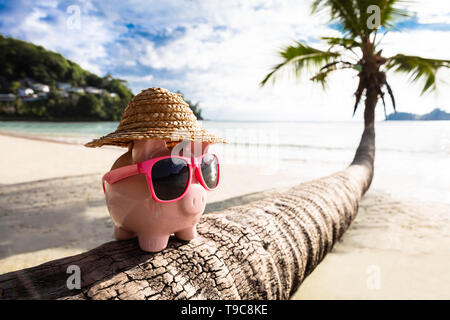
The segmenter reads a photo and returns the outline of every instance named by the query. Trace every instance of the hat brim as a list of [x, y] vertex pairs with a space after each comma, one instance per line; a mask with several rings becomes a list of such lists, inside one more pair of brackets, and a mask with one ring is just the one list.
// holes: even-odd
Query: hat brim
[[179, 141], [187, 141], [211, 143], [228, 143], [225, 139], [219, 137], [207, 131], [206, 129], [200, 127], [193, 129], [192, 128], [186, 129], [160, 128], [147, 128], [133, 129], [113, 132], [98, 139], [95, 139], [85, 144], [86, 147], [100, 147], [104, 145], [110, 145], [122, 147], [127, 147], [129, 143], [136, 140], [151, 139], [157, 139], [170, 142]]

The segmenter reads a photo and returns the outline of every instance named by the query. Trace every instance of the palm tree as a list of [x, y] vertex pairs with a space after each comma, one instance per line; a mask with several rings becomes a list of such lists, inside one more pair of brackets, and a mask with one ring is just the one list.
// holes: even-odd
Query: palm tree
[[[374, 109], [379, 97], [385, 106], [384, 95], [386, 90], [390, 97], [395, 111], [395, 99], [391, 88], [386, 79], [386, 70], [409, 75], [413, 81], [424, 80], [424, 85], [421, 94], [436, 88], [436, 71], [442, 67], [450, 67], [450, 60], [432, 59], [401, 54], [389, 57], [383, 57], [379, 46], [383, 39], [376, 41], [378, 30], [383, 29], [387, 32], [395, 29], [395, 21], [400, 17], [407, 17], [408, 13], [394, 6], [400, 0], [372, 0], [368, 1], [360, 0], [315, 0], [312, 6], [312, 12], [317, 13], [323, 11], [329, 11], [331, 21], [337, 21], [342, 29], [343, 37], [320, 37], [330, 47], [325, 51], [320, 50], [299, 42], [285, 48], [279, 54], [284, 61], [277, 65], [266, 76], [261, 83], [263, 87], [270, 79], [275, 80], [279, 72], [287, 68], [293, 68], [298, 76], [305, 68], [320, 68], [310, 80], [321, 83], [324, 88], [329, 74], [336, 70], [352, 68], [358, 72], [359, 82], [355, 95], [356, 99], [354, 107], [355, 113], [364, 91], [370, 102], [370, 106]], [[376, 5], [380, 10], [380, 24], [373, 28], [368, 22], [371, 17], [367, 12], [368, 7]]]
[[[436, 88], [436, 73], [440, 67], [450, 67], [450, 60], [431, 59], [422, 57], [399, 54], [389, 57], [384, 57], [379, 47], [382, 39], [377, 40], [378, 31], [382, 29], [386, 32], [396, 29], [395, 22], [400, 18], [409, 16], [407, 12], [397, 7], [399, 0], [315, 0], [312, 5], [312, 13], [329, 13], [331, 22], [337, 22], [343, 37], [322, 37], [321, 40], [328, 46], [328, 50], [320, 50], [300, 42], [288, 46], [279, 52], [282, 61], [272, 69], [260, 83], [262, 87], [270, 80], [275, 81], [280, 73], [287, 69], [295, 72], [297, 76], [307, 69], [316, 71], [309, 80], [322, 84], [325, 89], [328, 76], [336, 70], [353, 69], [357, 74], [359, 81], [355, 94], [354, 115], [362, 97], [365, 96], [365, 108], [364, 113], [365, 129], [358, 150], [362, 148], [370, 152], [371, 156], [367, 158], [367, 152], [363, 157], [361, 152], [357, 152], [352, 164], [364, 162], [368, 167], [373, 167], [375, 144], [375, 135], [374, 126], [375, 108], [379, 98], [382, 102], [386, 116], [385, 93], [389, 95], [395, 112], [395, 99], [392, 89], [387, 80], [386, 72], [391, 71], [408, 75], [413, 82], [423, 81], [422, 94]], [[367, 185], [370, 185], [373, 175], [373, 168], [367, 177]], [[378, 18], [378, 24], [374, 23], [374, 18]]]
[[[384, 58], [376, 46], [376, 31], [366, 27], [368, 1], [314, 1], [313, 12], [330, 9], [332, 20], [339, 21], [344, 31], [343, 38], [323, 38], [331, 47], [325, 52], [300, 43], [285, 49], [281, 54], [284, 60], [264, 79], [263, 85], [283, 68], [291, 66], [297, 72], [307, 67], [324, 65], [312, 79], [324, 83], [329, 73], [342, 68], [357, 68], [360, 80], [356, 93], [356, 108], [361, 98], [365, 94], [365, 130], [351, 166], [324, 178], [303, 183], [282, 194], [270, 193], [263, 199], [219, 212], [206, 214], [197, 226], [199, 237], [188, 243], [173, 238], [166, 249], [157, 253], [143, 253], [135, 240], [110, 242], [82, 254], [53, 261], [31, 268], [0, 275], [0, 299], [34, 298], [47, 299], [256, 299], [287, 299], [295, 292], [306, 276], [312, 272], [346, 230], [356, 215], [361, 197], [369, 187], [373, 176], [374, 142], [374, 113], [378, 98], [383, 98], [383, 90], [387, 90], [393, 100], [392, 91], [387, 83], [384, 69], [412, 73], [414, 79], [425, 78], [424, 92], [433, 88], [436, 71], [439, 67], [449, 66], [449, 62], [402, 55]], [[381, 25], [385, 28], [391, 28], [395, 17], [404, 14], [394, 7], [395, 1], [370, 0], [370, 4], [377, 4], [381, 9]], [[69, 290], [67, 267], [78, 265], [82, 276], [79, 290]], [[345, 60], [345, 52], [359, 52], [361, 56], [356, 63]]]

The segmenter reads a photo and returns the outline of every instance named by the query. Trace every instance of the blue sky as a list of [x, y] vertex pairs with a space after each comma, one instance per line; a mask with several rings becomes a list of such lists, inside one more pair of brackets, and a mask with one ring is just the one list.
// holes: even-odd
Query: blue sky
[[[338, 31], [321, 15], [310, 16], [310, 1], [282, 0], [252, 1], [215, 0], [195, 1], [58, 1], [50, 0], [28, 1], [0, 1], [0, 33], [35, 43], [60, 53], [87, 69], [100, 75], [111, 73], [115, 77], [126, 79], [134, 93], [151, 86], [160, 86], [174, 91], [181, 90], [190, 100], [199, 101], [206, 117], [214, 119], [300, 120], [350, 120], [357, 78], [350, 71], [333, 77], [326, 92], [307, 81], [308, 77], [298, 81], [288, 77], [273, 86], [259, 88], [258, 84], [271, 67], [279, 61], [276, 55], [278, 49], [296, 40], [308, 41], [320, 47], [319, 37], [338, 35]], [[385, 49], [383, 53], [388, 56], [397, 52], [450, 59], [450, 2], [446, 0], [411, 1], [405, 7], [415, 14], [399, 24], [400, 32], [389, 32], [384, 39]], [[404, 77], [390, 75], [391, 84], [396, 94], [399, 111], [425, 113], [436, 107], [450, 111], [450, 86], [438, 85], [438, 92], [420, 96], [420, 86], [411, 86]], [[441, 79], [450, 79], [450, 72], [445, 71], [440, 74]], [[378, 118], [384, 117], [379, 107]]]

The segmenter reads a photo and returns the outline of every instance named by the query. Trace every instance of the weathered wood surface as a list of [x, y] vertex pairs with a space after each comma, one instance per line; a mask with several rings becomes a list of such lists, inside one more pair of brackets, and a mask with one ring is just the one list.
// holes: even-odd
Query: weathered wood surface
[[[310, 273], [332, 247], [333, 243], [342, 235], [356, 214], [361, 193], [358, 181], [351, 172], [344, 171], [322, 179], [299, 185], [280, 197], [255, 202], [218, 213], [206, 214], [198, 226], [199, 237], [187, 243], [172, 239], [167, 249], [159, 253], [149, 254], [141, 251], [135, 240], [108, 243], [82, 254], [46, 263], [36, 267], [10, 273], [0, 276], [0, 295], [1, 299], [22, 298], [52, 299], [58, 298], [93, 299], [165, 299], [179, 298], [242, 299], [287, 299], [294, 293], [305, 276]], [[69, 276], [66, 272], [69, 265], [78, 265], [81, 270], [81, 290], [69, 290], [65, 283]], [[358, 168], [350, 167], [347, 171], [353, 171]]]

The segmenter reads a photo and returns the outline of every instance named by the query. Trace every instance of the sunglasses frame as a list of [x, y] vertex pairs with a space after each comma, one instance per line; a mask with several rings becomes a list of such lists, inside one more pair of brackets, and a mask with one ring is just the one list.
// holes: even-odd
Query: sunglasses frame
[[[177, 201], [184, 197], [188, 192], [192, 182], [192, 178], [194, 174], [197, 180], [206, 190], [211, 191], [217, 188], [220, 178], [220, 166], [218, 156], [211, 153], [207, 153], [197, 157], [192, 157], [190, 158], [176, 155], [174, 156], [171, 155], [167, 156], [158, 157], [134, 164], [111, 170], [104, 175], [102, 179], [102, 185], [104, 193], [106, 193], [105, 182], [106, 182], [110, 185], [132, 176], [139, 174], [145, 174], [148, 188], [154, 200], [159, 203], [168, 203]], [[172, 159], [175, 158], [185, 160], [188, 165], [189, 173], [189, 177], [186, 188], [182, 195], [174, 199], [168, 200], [162, 200], [157, 197], [155, 193], [151, 176], [151, 170], [156, 162], [166, 159]], [[210, 155], [216, 158], [217, 164], [217, 182], [215, 188], [209, 188], [203, 178], [200, 166], [201, 161], [204, 157]]]

